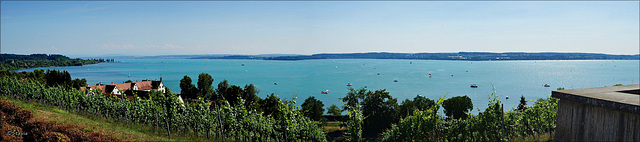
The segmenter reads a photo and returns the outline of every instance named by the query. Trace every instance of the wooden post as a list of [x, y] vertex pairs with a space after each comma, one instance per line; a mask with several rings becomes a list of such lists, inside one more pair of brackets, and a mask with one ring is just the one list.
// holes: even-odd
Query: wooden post
[[501, 137], [499, 138], [504, 137], [504, 107], [503, 109], [504, 105], [505, 104], [501, 104], [501, 127], [500, 131], [501, 133]]
[[[166, 124], [169, 137], [171, 137], [170, 128], [169, 124], [168, 126], [168, 121], [166, 117], [165, 118], [165, 122]], [[165, 115], [166, 113], [168, 117], [168, 115], [167, 110], [165, 110]]]
[[218, 113], [218, 115], [217, 113], [219, 121], [220, 127], [221, 136], [223, 141], [224, 142], [225, 142], [224, 132], [222, 122], [222, 120], [220, 116], [220, 109], [218, 105], [216, 104], [217, 109]]

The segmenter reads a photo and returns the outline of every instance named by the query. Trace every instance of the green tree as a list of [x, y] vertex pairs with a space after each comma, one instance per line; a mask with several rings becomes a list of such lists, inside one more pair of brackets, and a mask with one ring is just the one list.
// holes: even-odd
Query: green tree
[[364, 99], [365, 95], [367, 92], [366, 86], [364, 87], [359, 89], [349, 88], [349, 92], [347, 94], [344, 98], [340, 98], [342, 101], [346, 103], [347, 104], [343, 106], [343, 111], [345, 111], [349, 109], [348, 106], [359, 106], [360, 101]]
[[324, 104], [322, 103], [323, 102], [314, 98], [316, 97], [312, 96], [308, 98], [307, 98], [301, 106], [302, 107], [303, 115], [312, 119], [312, 120], [319, 121], [323, 120], [322, 114], [323, 116], [324, 112]]
[[280, 109], [279, 109], [282, 104], [281, 99], [278, 97], [273, 93], [268, 96], [260, 103], [265, 116], [272, 115], [279, 113]]
[[87, 86], [87, 80], [83, 78], [84, 79], [80, 79], [76, 78], [77, 79], [72, 80], [71, 85], [71, 87], [75, 89], [80, 89], [78, 88], [83, 87]]
[[385, 130], [390, 128], [392, 123], [396, 123], [398, 118], [396, 114], [397, 108], [398, 106], [397, 101], [398, 100], [390, 96], [388, 91], [387, 93], [385, 88], [381, 90], [377, 90], [373, 92], [369, 91], [366, 95], [363, 101], [362, 106], [363, 114], [366, 118], [364, 121], [364, 125], [363, 136], [372, 138], [373, 137], [377, 137]]
[[358, 107], [362, 110], [362, 114], [365, 118], [363, 122], [363, 136], [371, 138], [376, 137], [384, 130], [390, 128], [391, 124], [397, 122], [398, 118], [396, 114], [397, 108], [398, 107], [397, 100], [389, 95], [389, 92], [386, 92], [386, 89], [378, 90], [373, 92], [366, 89], [366, 87], [358, 89], [349, 88], [350, 92], [348, 92], [344, 98], [340, 98], [346, 103], [343, 110], [349, 110], [350, 106], [354, 106]]
[[260, 110], [260, 103], [262, 99], [256, 95], [260, 92], [255, 88], [256, 87], [252, 84], [248, 84], [250, 85], [245, 85], [244, 90], [243, 98], [245, 101], [245, 105], [246, 107]]
[[527, 109], [527, 102], [524, 96], [521, 96], [520, 103], [517, 108], [517, 110], [521, 111], [525, 111], [523, 110]]
[[201, 97], [206, 98], [213, 100], [218, 99], [213, 96], [215, 96], [215, 92], [213, 92], [212, 85], [212, 84], [214, 80], [209, 74], [205, 73], [201, 73], [198, 77], [197, 88], [199, 92], [199, 94], [197, 94]]
[[342, 115], [342, 112], [338, 106], [334, 104], [332, 104], [328, 109], [327, 114], [330, 115], [337, 116]]
[[470, 98], [469, 97], [465, 95], [466, 96], [459, 96], [453, 97], [443, 101], [442, 107], [445, 109], [444, 111], [446, 115], [450, 118], [458, 119], [460, 118], [464, 119], [468, 118], [466, 113], [472, 109], [473, 105]]
[[180, 81], [181, 95], [183, 98], [187, 98], [194, 99], [198, 97], [198, 90], [192, 82], [191, 78], [189, 76], [185, 75]]
[[413, 114], [414, 110], [418, 110], [423, 111], [428, 109], [434, 105], [435, 103], [435, 101], [422, 96], [416, 96], [413, 100], [405, 99], [398, 108], [399, 118], [403, 118], [408, 116], [411, 114]]
[[217, 95], [219, 95], [223, 99], [227, 101], [233, 106], [237, 103], [240, 98], [244, 98], [241, 96], [246, 92], [241, 87], [234, 85], [229, 85], [227, 80], [223, 80], [218, 84], [218, 88], [216, 90]]

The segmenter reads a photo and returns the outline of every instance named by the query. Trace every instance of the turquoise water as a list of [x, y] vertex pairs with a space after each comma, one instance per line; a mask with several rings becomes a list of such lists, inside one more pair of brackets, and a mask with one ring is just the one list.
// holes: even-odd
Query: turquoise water
[[[628, 60], [544, 61], [452, 61], [426, 60], [387, 60], [365, 59], [284, 61], [252, 60], [163, 59], [121, 59], [119, 63], [103, 63], [83, 66], [61, 67], [47, 67], [42, 69], [56, 69], [69, 71], [73, 78], [86, 78], [89, 84], [119, 82], [129, 80], [158, 79], [162, 76], [164, 84], [174, 92], [180, 92], [179, 81], [185, 75], [190, 76], [195, 84], [198, 74], [205, 72], [213, 76], [214, 80], [214, 88], [221, 81], [225, 79], [231, 84], [236, 85], [254, 84], [260, 91], [259, 96], [263, 98], [269, 94], [276, 93], [280, 98], [290, 100], [297, 93], [297, 101], [299, 106], [308, 96], [313, 96], [322, 101], [326, 108], [332, 104], [343, 106], [339, 98], [345, 96], [348, 91], [347, 83], [352, 83], [354, 88], [358, 88], [366, 86], [371, 90], [376, 89], [386, 89], [393, 97], [398, 98], [399, 105], [404, 99], [410, 99], [420, 94], [431, 99], [467, 95], [473, 100], [474, 108], [484, 109], [488, 103], [489, 95], [494, 87], [497, 95], [501, 97], [506, 109], [518, 106], [520, 95], [525, 96], [529, 101], [550, 96], [551, 91], [559, 87], [570, 89], [609, 86], [616, 84], [637, 84], [640, 80], [640, 64], [638, 60]], [[477, 84], [479, 88], [470, 88], [470, 84]], [[324, 90], [330, 90], [330, 94], [320, 94]], [[552, 87], [542, 87], [548, 83]], [[478, 113], [477, 109], [473, 109], [472, 113]], [[511, 99], [504, 99], [507, 95]], [[534, 103], [528, 102], [529, 106]]]

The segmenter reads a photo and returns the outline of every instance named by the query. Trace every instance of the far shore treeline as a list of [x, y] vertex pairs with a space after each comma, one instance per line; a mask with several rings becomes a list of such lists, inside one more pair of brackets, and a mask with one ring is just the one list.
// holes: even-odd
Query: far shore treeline
[[[182, 56], [182, 58], [197, 59], [251, 59], [274, 60], [299, 60], [322, 59], [402, 59], [425, 60], [457, 60], [480, 61], [507, 60], [640, 60], [640, 54], [632, 55], [616, 55], [593, 53], [556, 53], [552, 52], [538, 53], [510, 52], [502, 53], [480, 52], [469, 52], [447, 53], [399, 53], [377, 52], [370, 52], [368, 53], [341, 53], [329, 54], [325, 53], [321, 54], [305, 55], [284, 55], [280, 56], [274, 55], [205, 55]], [[171, 56], [163, 56], [166, 57], [173, 57]]]
[[28, 55], [6, 54], [0, 54], [0, 70], [16, 70], [21, 69], [42, 67], [59, 66], [80, 66], [90, 64], [94, 64], [104, 62], [114, 62], [114, 59], [90, 59], [86, 60], [77, 58], [76, 59], [72, 59], [68, 57], [63, 55], [53, 54], [34, 54]]

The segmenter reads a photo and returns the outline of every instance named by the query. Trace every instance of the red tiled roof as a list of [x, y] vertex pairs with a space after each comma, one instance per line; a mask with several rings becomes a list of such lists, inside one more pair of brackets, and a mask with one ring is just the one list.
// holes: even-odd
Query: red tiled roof
[[[125, 83], [113, 84], [109, 84], [109, 86], [114, 86], [121, 90], [120, 91], [124, 92], [131, 89], [132, 91], [132, 87], [134, 86], [134, 84], [138, 86], [138, 90], [144, 90], [157, 89], [160, 82], [158, 81], [154, 81], [156, 82], [149, 80], [144, 80], [139, 82]], [[113, 88], [108, 87], [106, 88], [104, 87], [108, 85], [100, 85], [96, 86], [88, 86], [94, 90], [98, 89], [103, 91], [102, 92], [104, 95], [106, 91], [111, 92]], [[81, 90], [84, 91], [86, 90], [85, 87], [82, 87]]]
[[153, 88], [152, 85], [152, 81], [142, 81], [140, 82], [136, 82], [137, 87], [138, 85], [138, 90], [149, 90]]

